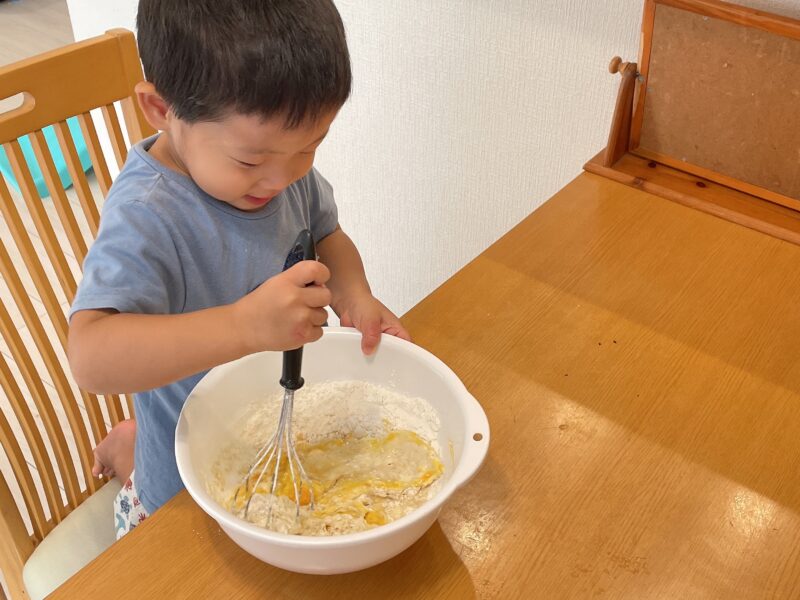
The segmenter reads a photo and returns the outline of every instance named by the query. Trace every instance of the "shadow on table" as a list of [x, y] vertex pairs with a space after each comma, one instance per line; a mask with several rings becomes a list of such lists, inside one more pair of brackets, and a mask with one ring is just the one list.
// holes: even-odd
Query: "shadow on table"
[[[340, 598], [427, 598], [439, 595], [466, 600], [476, 597], [475, 589], [467, 569], [453, 549], [437, 521], [420, 540], [398, 556], [386, 562], [366, 570], [349, 574], [325, 576], [297, 574], [273, 567], [257, 560], [244, 552], [220, 552], [219, 559], [224, 565], [216, 576], [226, 578], [226, 584], [241, 588], [242, 594], [253, 594], [273, 598], [333, 599]], [[216, 524], [209, 520], [207, 526], [216, 528]]]

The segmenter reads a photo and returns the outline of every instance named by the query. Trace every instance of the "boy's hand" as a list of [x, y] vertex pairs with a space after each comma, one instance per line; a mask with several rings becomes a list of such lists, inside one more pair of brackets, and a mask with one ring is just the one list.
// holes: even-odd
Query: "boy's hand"
[[399, 318], [374, 297], [370, 294], [363, 294], [349, 301], [340, 316], [341, 325], [348, 327], [354, 327], [362, 333], [362, 340], [361, 347], [365, 355], [370, 355], [375, 351], [380, 341], [381, 333], [386, 333], [410, 341], [410, 335], [400, 322]]
[[282, 351], [295, 349], [305, 344], [318, 340], [322, 335], [322, 326], [327, 320], [326, 306], [331, 303], [331, 293], [325, 285], [331, 275], [328, 268], [318, 261], [302, 261], [284, 272], [271, 278], [234, 304], [236, 327], [248, 353], [269, 350]]

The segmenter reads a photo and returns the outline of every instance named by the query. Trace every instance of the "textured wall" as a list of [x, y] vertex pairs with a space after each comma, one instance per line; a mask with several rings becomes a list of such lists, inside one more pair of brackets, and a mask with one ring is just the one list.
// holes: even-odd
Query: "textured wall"
[[364, 250], [368, 271], [377, 293], [403, 312], [446, 279], [580, 172], [582, 163], [604, 146], [617, 84], [605, 68], [615, 52], [633, 58], [638, 46], [639, 3], [622, 0], [602, 2], [539, 0], [436, 2], [421, 0], [393, 3], [340, 0], [338, 4], [347, 26], [356, 71], [353, 100], [345, 107], [330, 143], [321, 150], [318, 163], [337, 188], [342, 223]]
[[[604, 146], [618, 83], [605, 69], [614, 53], [635, 61], [637, 56], [642, 4], [640, 0], [459, 0], [406, 0], [402, 2], [337, 0], [349, 34], [355, 77], [354, 93], [319, 152], [317, 165], [336, 188], [342, 224], [360, 247], [375, 293], [397, 312], [404, 312], [577, 175], [583, 163]], [[77, 40], [114, 26], [132, 27], [135, 0], [68, 0]], [[799, 0], [750, 0], [749, 5], [800, 16]]]

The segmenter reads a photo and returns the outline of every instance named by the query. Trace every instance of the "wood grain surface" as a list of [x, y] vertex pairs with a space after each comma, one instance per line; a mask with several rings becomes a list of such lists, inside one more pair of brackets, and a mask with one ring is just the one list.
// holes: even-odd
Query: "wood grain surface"
[[758, 197], [722, 185], [714, 181], [664, 165], [627, 152], [611, 167], [605, 167], [607, 152], [603, 151], [594, 157], [583, 166], [586, 171], [593, 173], [668, 199], [790, 242], [800, 245], [800, 212]]
[[184, 492], [56, 591], [54, 598], [536, 598], [796, 598], [800, 593], [800, 386], [799, 247], [594, 175], [584, 173], [412, 310], [404, 318], [416, 340], [451, 366], [485, 407], [492, 427], [492, 446], [482, 471], [446, 505], [438, 522], [419, 542], [395, 559], [362, 573], [327, 577], [296, 575], [264, 565], [237, 548]]

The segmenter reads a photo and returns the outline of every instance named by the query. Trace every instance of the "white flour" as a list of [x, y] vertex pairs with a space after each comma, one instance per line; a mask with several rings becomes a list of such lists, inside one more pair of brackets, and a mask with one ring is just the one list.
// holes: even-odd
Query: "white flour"
[[[438, 439], [440, 425], [438, 414], [426, 400], [407, 396], [381, 386], [360, 381], [340, 381], [308, 385], [295, 393], [292, 427], [296, 439], [313, 443], [332, 437], [340, 437], [349, 434], [359, 437], [384, 435], [392, 430], [408, 430], [414, 432], [431, 444], [436, 451], [441, 454]], [[283, 396], [282, 391], [273, 396], [257, 402], [244, 429], [244, 440], [258, 444], [266, 442], [276, 425]]]
[[[436, 455], [442, 457], [438, 439], [440, 427], [439, 415], [426, 400], [407, 396], [385, 387], [359, 381], [341, 381], [308, 385], [295, 393], [292, 429], [295, 440], [314, 444], [348, 436], [359, 438], [381, 438], [395, 431], [402, 430], [414, 432], [431, 446]], [[257, 399], [247, 411], [242, 425], [236, 428], [242, 435], [223, 451], [207, 481], [207, 489], [222, 506], [227, 506], [259, 448], [271, 437], [276, 428], [283, 398], [282, 391], [267, 398]], [[269, 528], [288, 533], [302, 533], [308, 535], [328, 535], [362, 530], [370, 527], [362, 518], [343, 514], [321, 517], [313, 514], [304, 507], [300, 526], [294, 517], [294, 500], [255, 493], [247, 519], [267, 527], [267, 514], [274, 514], [276, 518]], [[433, 486], [411, 488], [390, 493], [380, 492], [382, 506], [389, 520], [395, 520], [420, 505], [438, 489], [437, 481]], [[397, 456], [399, 471], [403, 465], [404, 456]], [[275, 510], [270, 513], [270, 504]]]

